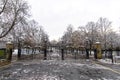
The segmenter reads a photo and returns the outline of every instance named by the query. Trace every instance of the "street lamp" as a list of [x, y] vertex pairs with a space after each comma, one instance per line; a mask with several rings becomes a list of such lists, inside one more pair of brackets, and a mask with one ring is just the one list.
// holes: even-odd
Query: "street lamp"
[[[111, 61], [112, 61], [112, 63], [114, 63], [114, 60], [113, 60], [113, 50], [112, 50], [113, 49], [113, 45], [111, 40], [111, 44], [110, 45], [112, 46], [110, 47], [109, 51], [110, 51], [110, 55], [111, 55]], [[112, 39], [111, 39], [112, 40]]]
[[47, 37], [45, 37], [44, 42], [44, 60], [47, 60]]
[[64, 48], [63, 44], [64, 44], [62, 39], [61, 51], [61, 59], [64, 60]]
[[8, 52], [7, 56], [7, 60], [11, 62], [12, 58], [12, 54], [13, 44], [11, 40], [11, 38], [9, 38], [9, 40], [6, 44], [7, 52]]
[[114, 63], [113, 59], [113, 55], [112, 48], [109, 49], [109, 50], [112, 63]]
[[24, 38], [20, 37], [18, 39], [18, 55], [17, 56], [19, 61], [21, 57], [21, 48], [22, 44], [21, 43], [23, 39]]
[[86, 59], [89, 59], [89, 41], [87, 36], [86, 38], [85, 45], [86, 55]]
[[18, 56], [17, 54], [18, 60], [21, 58], [21, 42], [20, 44], [21, 41], [19, 37], [18, 39]]

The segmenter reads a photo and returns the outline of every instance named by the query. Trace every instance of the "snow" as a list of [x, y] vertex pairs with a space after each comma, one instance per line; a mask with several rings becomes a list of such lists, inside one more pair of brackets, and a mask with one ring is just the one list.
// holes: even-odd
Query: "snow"
[[28, 73], [32, 70], [28, 69], [23, 70], [24, 73]]
[[14, 55], [17, 55], [18, 51], [16, 48], [13, 52]]
[[[99, 61], [103, 63], [109, 64], [113, 64], [111, 60], [112, 59], [100, 59]], [[120, 64], [120, 63], [115, 63], [114, 61], [114, 64]]]
[[112, 64], [112, 61], [109, 59], [100, 59], [99, 61], [104, 63], [111, 64]]
[[[116, 80], [115, 78], [120, 79], [117, 75], [112, 73], [113, 72], [108, 73], [105, 71], [108, 71], [102, 68], [106, 68], [105, 67], [91, 63], [91, 61], [87, 62], [89, 61], [83, 60], [77, 61], [73, 60], [63, 61], [57, 61], [51, 60], [53, 61], [48, 60], [48, 61], [31, 60], [33, 61], [19, 62], [14, 63], [14, 65], [9, 69], [11, 70], [8, 70], [7, 69], [1, 72], [0, 71], [0, 75], [2, 74], [3, 76], [7, 74], [8, 73], [9, 75], [10, 73], [10, 78], [8, 75], [8, 79], [14, 80], [19, 78], [19, 80], [113, 80], [111, 79]], [[5, 77], [0, 77], [0, 79], [4, 79], [4, 80], [7, 78]], [[8, 72], [6, 73], [5, 73], [6, 71]], [[115, 75], [117, 76], [115, 77], [114, 77]], [[11, 73], [12, 71], [12, 75]], [[107, 75], [108, 74], [110, 75]]]
[[50, 56], [54, 57], [59, 57], [60, 55], [56, 53], [55, 53]]
[[[41, 79], [44, 80], [61, 80], [58, 76], [52, 75], [48, 76], [50, 75], [43, 75]], [[63, 78], [62, 80], [64, 80]]]
[[74, 63], [72, 64], [76, 66], [82, 66], [86, 64]]

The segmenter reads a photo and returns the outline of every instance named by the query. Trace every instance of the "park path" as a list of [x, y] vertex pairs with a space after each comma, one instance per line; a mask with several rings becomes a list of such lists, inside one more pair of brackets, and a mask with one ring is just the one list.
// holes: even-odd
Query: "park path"
[[103, 66], [98, 65], [92, 62], [92, 60], [87, 61], [84, 59], [80, 60], [35, 60], [21, 61], [15, 62], [10, 65], [9, 66], [5, 68], [1, 68], [0, 71], [0, 80], [120, 80], [120, 74], [118, 74], [110, 70]]
[[[108, 68], [110, 65], [109, 66], [103, 65], [99, 63], [99, 66], [97, 62], [92, 60], [93, 59], [88, 60], [84, 59], [79, 59], [75, 60], [71, 59], [67, 60], [61, 60], [61, 55], [59, 51], [53, 50], [53, 52], [49, 53], [48, 54], [48, 60], [40, 60], [36, 59], [30, 60], [23, 60], [14, 62], [8, 66], [3, 68], [0, 68], [0, 80], [120, 80], [120, 74], [114, 71], [114, 70], [115, 69], [111, 70]], [[113, 67], [115, 68], [114, 65]]]

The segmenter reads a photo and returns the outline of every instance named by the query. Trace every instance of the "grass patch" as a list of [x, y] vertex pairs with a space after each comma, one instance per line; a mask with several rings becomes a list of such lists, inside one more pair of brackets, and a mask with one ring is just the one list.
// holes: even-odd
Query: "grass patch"
[[6, 58], [6, 49], [0, 49], [0, 59], [2, 59]]

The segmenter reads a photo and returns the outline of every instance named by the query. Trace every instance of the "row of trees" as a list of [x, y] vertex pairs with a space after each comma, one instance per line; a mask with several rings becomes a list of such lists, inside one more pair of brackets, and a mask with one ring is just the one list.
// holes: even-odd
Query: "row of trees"
[[13, 42], [16, 43], [22, 43], [24, 47], [35, 47], [38, 46], [36, 47], [44, 46], [44, 42], [46, 38], [47, 42], [49, 40], [48, 37], [48, 36], [41, 25], [40, 27], [39, 24], [34, 20], [30, 20], [25, 24], [24, 24], [14, 27], [11, 31], [9, 35], [13, 37]]
[[120, 43], [120, 34], [119, 34], [112, 30], [112, 22], [107, 19], [108, 18], [101, 18], [103, 17], [99, 18], [97, 22], [92, 22], [92, 21], [87, 23], [85, 26], [81, 26], [77, 28], [79, 29], [75, 30], [74, 31], [74, 27], [70, 24], [70, 26], [69, 24], [66, 31], [62, 37], [61, 40], [62, 38], [62, 40], [65, 44], [67, 46], [77, 48], [86, 46], [85, 45], [86, 38], [88, 41], [89, 39], [89, 45], [87, 46], [93, 46], [91, 45], [96, 44], [94, 43], [98, 41], [102, 44], [102, 48], [105, 50], [106, 49], [112, 48], [111, 47], [115, 49], [116, 48], [118, 49], [120, 46], [119, 47]]
[[[43, 43], [46, 39], [48, 42], [48, 36], [42, 27], [43, 26], [39, 26], [39, 24], [34, 20], [30, 20], [30, 16], [29, 11], [30, 11], [28, 3], [24, 0], [0, 0], [0, 39], [5, 39], [10, 37], [12, 38], [14, 43], [20, 43], [21, 40], [24, 44], [24, 45], [34, 47], [37, 45], [38, 46], [42, 46], [45, 44]], [[102, 46], [103, 49], [107, 49], [111, 47], [115, 48], [119, 48], [120, 42], [120, 35], [113, 31], [112, 28], [112, 22], [110, 21], [106, 18], [99, 18], [98, 21], [94, 22], [88, 22], [85, 26], [81, 26], [76, 30], [74, 30], [72, 25], [68, 25], [67, 31], [65, 33], [61, 38], [63, 42], [64, 42], [66, 46], [69, 46], [76, 47], [76, 48], [84, 46], [86, 38], [89, 40], [90, 44], [91, 45], [92, 45], [97, 41], [101, 42]]]
[[34, 47], [37, 45], [37, 46], [44, 45], [42, 44], [45, 38], [48, 40], [48, 36], [41, 25], [40, 27], [39, 24], [34, 20], [30, 20], [30, 15], [29, 13], [30, 9], [28, 3], [24, 0], [0, 0], [0, 39], [3, 40], [7, 40], [8, 38], [12, 38], [12, 40], [16, 45], [17, 46], [19, 42], [20, 44], [22, 40], [22, 44], [23, 42], [25, 46], [29, 46]]

